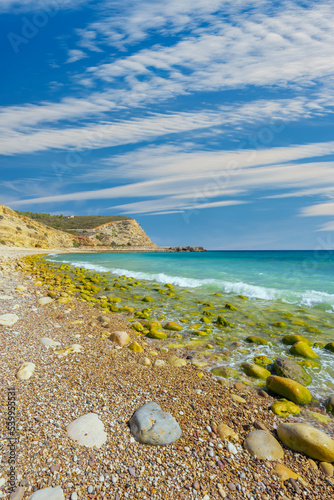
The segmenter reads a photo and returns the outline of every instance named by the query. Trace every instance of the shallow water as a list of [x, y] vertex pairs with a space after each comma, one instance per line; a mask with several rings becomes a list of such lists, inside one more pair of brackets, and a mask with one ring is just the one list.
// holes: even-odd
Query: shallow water
[[[49, 260], [59, 263], [66, 263], [103, 274], [114, 288], [112, 294], [122, 299], [122, 305], [134, 306], [137, 311], [149, 307], [151, 319], [162, 318], [179, 322], [183, 326], [182, 339], [176, 334], [163, 343], [171, 348], [186, 348], [195, 356], [209, 360], [209, 366], [228, 365], [239, 369], [242, 361], [252, 361], [253, 357], [263, 354], [272, 359], [284, 355], [302, 363], [305, 359], [289, 354], [290, 347], [282, 343], [283, 335], [293, 333], [305, 336], [313, 343], [318, 342], [325, 344], [334, 340], [334, 252], [325, 252], [321, 255], [314, 252], [209, 252], [205, 253], [163, 254], [77, 254], [49, 256]], [[306, 367], [313, 380], [310, 390], [317, 396], [325, 395], [334, 385], [334, 353], [319, 347], [312, 349], [320, 356], [316, 366]], [[268, 345], [250, 344], [244, 340], [250, 335], [255, 335], [270, 341]], [[222, 316], [232, 324], [224, 328], [218, 327], [215, 322], [218, 314]], [[153, 298], [153, 302], [146, 304], [141, 301], [146, 294]], [[174, 285], [173, 291], [163, 286], [167, 282]], [[227, 309], [225, 304], [231, 304], [236, 310]], [[285, 326], [274, 326], [275, 322], [283, 322]], [[303, 325], [293, 324], [302, 321]], [[240, 293], [247, 298], [238, 297]], [[204, 316], [208, 323], [203, 323]]]

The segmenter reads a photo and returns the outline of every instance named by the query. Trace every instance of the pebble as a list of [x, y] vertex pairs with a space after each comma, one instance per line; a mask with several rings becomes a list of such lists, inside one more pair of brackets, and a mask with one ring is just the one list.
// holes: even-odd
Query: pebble
[[71, 495], [70, 499], [73, 500], [78, 500], [78, 496], [76, 492], [73, 492]]
[[31, 378], [35, 369], [35, 364], [30, 362], [24, 362], [16, 373], [16, 378], [19, 380], [27, 380]]
[[92, 494], [94, 490], [93, 486], [89, 485], [87, 489], [88, 493], [91, 494]]
[[9, 500], [22, 500], [24, 496], [25, 492], [25, 487], [21, 486], [18, 486], [11, 494], [9, 498]]
[[233, 454], [233, 455], [238, 453], [238, 452], [235, 446], [230, 442], [228, 442], [227, 445], [227, 449], [229, 452], [229, 453]]
[[107, 441], [107, 435], [104, 429], [104, 425], [96, 413], [89, 413], [82, 416], [70, 423], [66, 428], [68, 436], [79, 444], [88, 447], [95, 447], [99, 448]]
[[19, 319], [19, 318], [16, 314], [12, 314], [8, 313], [0, 316], [0, 324], [1, 326], [5, 326], [12, 327]]

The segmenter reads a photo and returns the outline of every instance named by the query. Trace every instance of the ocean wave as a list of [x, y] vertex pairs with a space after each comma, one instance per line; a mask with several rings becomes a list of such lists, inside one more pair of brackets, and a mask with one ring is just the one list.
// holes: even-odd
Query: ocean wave
[[220, 292], [231, 293], [243, 295], [251, 299], [256, 299], [268, 301], [277, 300], [293, 304], [312, 307], [322, 305], [330, 308], [331, 313], [334, 311], [334, 295], [329, 293], [312, 290], [308, 290], [304, 292], [254, 285], [240, 281], [236, 282], [214, 279], [202, 279], [180, 276], [175, 276], [162, 273], [151, 273], [131, 270], [124, 268], [114, 268], [84, 261], [58, 260], [57, 258], [54, 262], [69, 264], [79, 268], [105, 273], [107, 272], [117, 276], [124, 275], [128, 277], [156, 282], [164, 284], [169, 283], [183, 288], [200, 289], [207, 290], [211, 292]]

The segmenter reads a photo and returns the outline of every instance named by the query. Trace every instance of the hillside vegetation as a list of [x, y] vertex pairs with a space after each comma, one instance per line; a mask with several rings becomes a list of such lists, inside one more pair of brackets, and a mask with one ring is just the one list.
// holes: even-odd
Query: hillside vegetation
[[47, 213], [39, 213], [16, 211], [20, 215], [24, 216], [44, 224], [50, 227], [67, 232], [71, 232], [80, 229], [89, 230], [110, 222], [126, 220], [133, 220], [132, 218], [125, 216], [75, 216], [70, 218], [62, 215], [51, 215]]

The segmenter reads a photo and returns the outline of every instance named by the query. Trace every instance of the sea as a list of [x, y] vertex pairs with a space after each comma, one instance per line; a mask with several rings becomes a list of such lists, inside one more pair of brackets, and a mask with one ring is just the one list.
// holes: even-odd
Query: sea
[[[222, 346], [230, 341], [239, 342], [245, 347], [244, 340], [248, 335], [259, 335], [270, 341], [270, 345], [234, 349], [228, 359], [229, 366], [239, 366], [242, 361], [251, 361], [258, 352], [271, 358], [283, 355], [291, 357], [288, 346], [282, 344], [281, 340], [288, 332], [305, 336], [315, 344], [314, 350], [319, 356], [319, 366], [306, 366], [313, 378], [316, 389], [334, 387], [334, 353], [324, 349], [324, 345], [334, 341], [334, 251], [320, 250], [312, 251], [217, 251], [177, 253], [88, 253], [48, 255], [48, 260], [57, 263], [65, 263], [109, 276], [111, 284], [119, 276], [140, 280], [147, 288], [169, 284], [174, 285], [178, 301], [149, 292], [155, 300], [154, 307], [157, 317], [163, 312], [167, 320], [184, 321], [185, 336], [189, 344], [194, 337], [191, 333], [191, 323], [201, 321], [203, 309], [208, 308], [215, 314], [223, 314], [234, 326], [226, 331], [218, 330], [212, 317], [212, 324], [203, 325], [208, 337], [201, 341], [211, 344], [218, 358], [220, 352], [225, 352]], [[132, 306], [129, 294], [122, 299]], [[226, 303], [234, 306], [236, 310], [226, 309]], [[222, 354], [221, 364], [227, 363]], [[279, 322], [283, 327], [273, 326]], [[179, 342], [186, 344], [184, 338]]]

